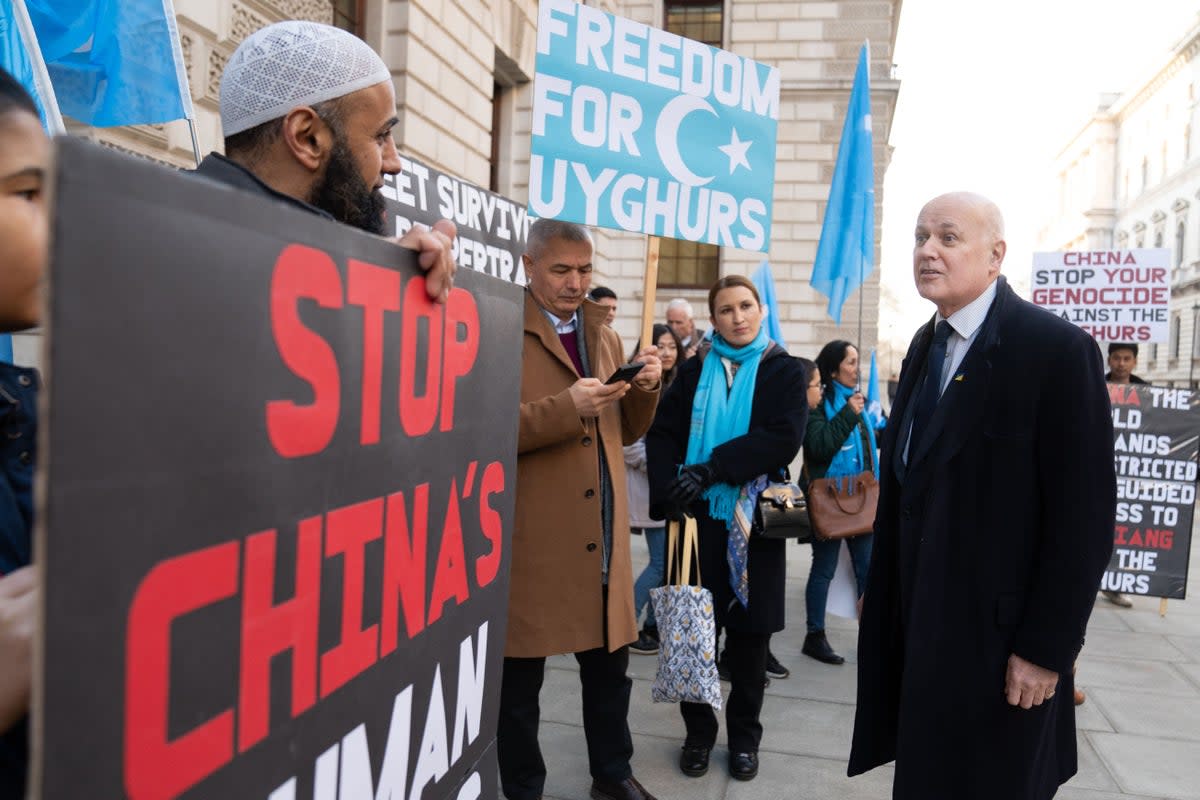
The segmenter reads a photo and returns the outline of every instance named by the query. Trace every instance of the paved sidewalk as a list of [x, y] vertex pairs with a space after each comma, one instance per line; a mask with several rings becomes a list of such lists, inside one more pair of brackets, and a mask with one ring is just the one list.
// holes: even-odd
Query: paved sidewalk
[[[1200, 536], [1194, 536], [1189, 601], [1170, 601], [1166, 618], [1159, 618], [1157, 598], [1135, 598], [1133, 609], [1120, 609], [1098, 598], [1077, 678], [1089, 699], [1078, 711], [1080, 773], [1056, 795], [1063, 800], [1200, 800]], [[804, 631], [804, 585], [809, 571], [810, 548], [790, 544], [787, 587], [789, 628], [772, 639], [772, 652], [793, 672], [787, 680], [774, 680], [767, 689], [759, 777], [747, 784], [729, 779], [726, 772], [727, 756], [722, 732], [707, 776], [696, 780], [682, 775], [676, 765], [683, 729], [676, 706], [652, 703], [649, 694], [657, 657], [631, 655], [630, 672], [634, 680], [630, 719], [635, 748], [634, 775], [661, 800], [890, 800], [891, 766], [851, 779], [844, 777], [854, 711], [857, 624], [831, 616], [826, 624], [830, 642], [848, 661], [841, 667], [826, 666], [800, 654]], [[545, 796], [559, 800], [586, 800], [590, 783], [581, 721], [578, 676], [573, 657], [550, 658], [542, 699], [541, 743], [549, 769]], [[634, 536], [635, 575], [646, 561], [644, 540]]]

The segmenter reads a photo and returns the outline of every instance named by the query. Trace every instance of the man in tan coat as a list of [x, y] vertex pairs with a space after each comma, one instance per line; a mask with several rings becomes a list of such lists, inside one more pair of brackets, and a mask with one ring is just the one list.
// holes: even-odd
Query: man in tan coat
[[509, 800], [532, 800], [541, 797], [547, 771], [538, 746], [539, 698], [546, 656], [573, 652], [579, 664], [593, 798], [600, 800], [655, 800], [631, 774], [632, 741], [626, 721], [632, 682], [626, 676], [629, 643], [637, 639], [622, 447], [641, 438], [652, 422], [660, 385], [661, 365], [652, 346], [637, 355], [644, 367], [630, 382], [604, 383], [624, 361], [621, 340], [605, 322], [607, 308], [585, 300], [591, 279], [593, 244], [586, 227], [540, 218], [531, 227], [523, 263], [529, 280], [525, 301], [516, 512], [513, 542], [509, 613], [497, 742], [503, 792]]

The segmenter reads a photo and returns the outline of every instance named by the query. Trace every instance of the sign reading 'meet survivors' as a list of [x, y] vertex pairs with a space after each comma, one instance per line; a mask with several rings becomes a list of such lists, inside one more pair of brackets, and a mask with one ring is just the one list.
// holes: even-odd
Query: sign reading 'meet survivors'
[[539, 6], [529, 182], [530, 209], [536, 216], [764, 252], [769, 247], [780, 86], [780, 70], [571, 0], [542, 0]]
[[498, 796], [494, 739], [505, 628], [515, 470], [521, 288], [465, 269], [445, 305], [430, 303], [412, 251], [267, 199], [64, 139], [57, 142], [46, 429], [37, 551], [45, 575], [43, 667], [35, 681], [34, 797], [45, 798], [186, 798], [474, 800]]
[[1113, 558], [1103, 577], [1101, 589], [1175, 599], [1185, 599], [1194, 507], [1196, 498], [1198, 437], [1200, 433], [1200, 395], [1195, 391], [1134, 384], [1109, 384], [1114, 426], [1114, 455], [1117, 478], [1117, 503]]
[[453, 253], [458, 266], [524, 285], [526, 281], [521, 259], [524, 252], [529, 228], [534, 218], [529, 215], [525, 206], [415, 160], [401, 157], [402, 169], [399, 174], [386, 176], [381, 191], [386, 200], [388, 212], [396, 236], [404, 236], [415, 222], [430, 226], [442, 218], [456, 222], [457, 232]]
[[1051, 252], [1035, 253], [1031, 288], [1033, 302], [1079, 326], [1099, 341], [1139, 343], [1167, 341], [1170, 297], [1169, 268], [1170, 250], [1156, 249]]

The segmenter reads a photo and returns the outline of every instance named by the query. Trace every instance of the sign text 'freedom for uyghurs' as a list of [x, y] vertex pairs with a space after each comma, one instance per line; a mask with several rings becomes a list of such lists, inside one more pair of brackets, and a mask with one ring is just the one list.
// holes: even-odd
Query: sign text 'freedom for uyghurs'
[[539, 11], [530, 168], [530, 210], [535, 216], [765, 252], [769, 245], [780, 83], [779, 70], [647, 25], [566, 0], [541, 0]]

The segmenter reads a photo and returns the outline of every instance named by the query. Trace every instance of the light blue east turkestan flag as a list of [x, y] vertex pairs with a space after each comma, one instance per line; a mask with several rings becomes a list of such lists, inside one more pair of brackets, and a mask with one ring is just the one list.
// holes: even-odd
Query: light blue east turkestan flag
[[86, 124], [103, 126], [156, 123], [194, 117], [172, 0], [25, 0], [61, 111]]
[[39, 50], [36, 46], [32, 25], [23, 0], [0, 0], [0, 65], [25, 87], [35, 101], [44, 126], [51, 133], [62, 132], [64, 129], [47, 72]]
[[760, 266], [751, 277], [752, 282], [759, 293], [760, 300], [767, 308], [768, 313], [764, 323], [767, 327], [767, 332], [770, 339], [782, 346], [786, 346], [783, 339], [780, 321], [780, 312], [777, 302], [773, 275], [768, 261], [764, 260]]
[[843, 303], [874, 269], [875, 200], [869, 80], [869, 45], [864, 43], [860, 53], [839, 149], [811, 280], [813, 288], [829, 297], [828, 314], [840, 325]]
[[871, 350], [869, 381], [866, 398], [866, 410], [873, 426], [877, 430], [882, 429], [886, 423], [883, 412], [879, 391], [879, 383], [876, 359], [876, 352]]

